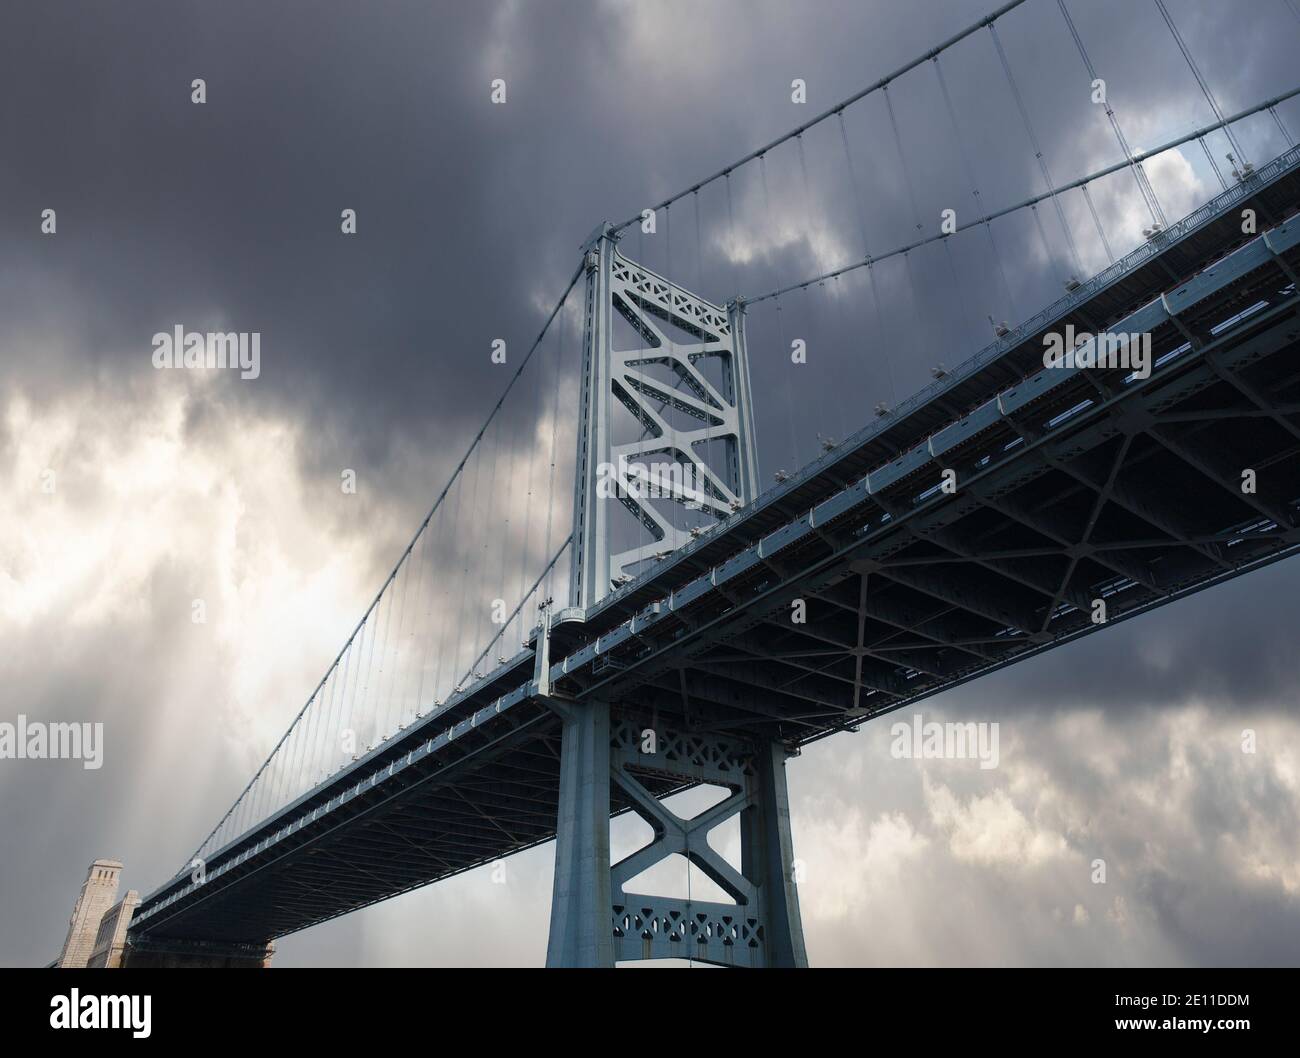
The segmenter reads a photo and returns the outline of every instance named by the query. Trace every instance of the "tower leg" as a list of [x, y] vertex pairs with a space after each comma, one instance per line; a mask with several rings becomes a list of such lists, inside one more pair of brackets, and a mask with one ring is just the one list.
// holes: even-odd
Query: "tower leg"
[[614, 963], [609, 837], [610, 797], [610, 711], [607, 702], [581, 702], [565, 707], [570, 711], [563, 722], [555, 871], [547, 956], [547, 967], [612, 967]]
[[[686, 958], [725, 966], [807, 966], [795, 880], [785, 770], [785, 745], [701, 733], [643, 728], [621, 713], [612, 716], [608, 703], [583, 703], [564, 705], [555, 875], [547, 966], [612, 966], [616, 960]], [[673, 898], [625, 891], [628, 883], [651, 866], [676, 853], [684, 856], [728, 895], [735, 903]], [[610, 864], [609, 823], [613, 789], [617, 788], [622, 804], [639, 814], [654, 830], [654, 840], [614, 865]], [[692, 782], [712, 783], [731, 790], [728, 797], [688, 820], [678, 816], [659, 799]], [[741, 826], [741, 865], [738, 871], [708, 844], [708, 832], [737, 815]]]
[[781, 744], [773, 742], [757, 747], [753, 760], [757, 782], [757, 804], [745, 809], [741, 817], [742, 874], [753, 883], [763, 895], [767, 965], [783, 967], [804, 967], [808, 966], [796, 884], [785, 768], [786, 750]]

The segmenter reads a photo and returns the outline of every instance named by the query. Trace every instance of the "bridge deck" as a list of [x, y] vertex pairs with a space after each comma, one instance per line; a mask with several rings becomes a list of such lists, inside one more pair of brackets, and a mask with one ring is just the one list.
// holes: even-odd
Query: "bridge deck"
[[[1300, 206], [1300, 151], [1292, 151], [1022, 327], [585, 615], [559, 621], [552, 642], [552, 680], [560, 694], [605, 696], [650, 723], [757, 732], [804, 744], [1092, 631], [1091, 600], [1105, 598], [1109, 624], [1293, 553], [1300, 545], [1300, 331], [1294, 275], [1300, 267], [1300, 224], [1280, 223]], [[182, 873], [145, 899], [132, 925], [133, 938], [262, 942], [545, 841], [554, 835], [559, 763], [558, 723], [534, 694], [531, 649], [212, 857], [201, 886]], [[1079, 330], [1149, 331], [1158, 365], [1150, 379], [1131, 379], [1121, 370], [1043, 370], [1042, 336], [1071, 322]], [[1240, 210], [1249, 206], [1273, 230], [1265, 239], [1242, 236]], [[942, 469], [957, 473], [956, 495], [938, 489]], [[807, 602], [807, 624], [791, 623], [790, 603]], [[1242, 469], [1258, 474], [1258, 492], [1241, 492]]]

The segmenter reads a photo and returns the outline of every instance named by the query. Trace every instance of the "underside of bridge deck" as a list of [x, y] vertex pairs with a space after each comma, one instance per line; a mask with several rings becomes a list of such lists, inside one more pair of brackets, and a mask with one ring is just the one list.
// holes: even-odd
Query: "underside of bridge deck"
[[[1009, 416], [944, 462], [955, 474], [955, 493], [927, 510], [915, 498], [941, 488], [937, 478], [907, 478], [873, 497], [879, 511], [864, 525], [859, 513], [817, 526], [800, 544], [758, 563], [706, 609], [666, 625], [583, 681], [582, 693], [635, 694], [642, 708], [719, 729], [743, 726], [795, 741], [807, 741], [1214, 583], [1290, 554], [1300, 542], [1296, 527], [1300, 482], [1300, 381], [1295, 290], [1280, 273], [1270, 289], [1253, 289], [1183, 322], [1199, 351], [1175, 327], [1154, 349], [1172, 369], [1159, 386], [1123, 385], [1123, 371], [1093, 373], [1022, 416]], [[1211, 328], [1248, 306], [1256, 307], [1249, 319], [1216, 338]]]

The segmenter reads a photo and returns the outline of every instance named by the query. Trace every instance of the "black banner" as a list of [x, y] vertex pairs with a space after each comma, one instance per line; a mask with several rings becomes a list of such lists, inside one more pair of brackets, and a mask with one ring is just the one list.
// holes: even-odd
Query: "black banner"
[[6, 1042], [46, 1046], [69, 1040], [92, 1045], [102, 1036], [130, 1046], [237, 1042], [261, 1047], [279, 1039], [299, 1045], [375, 1042], [378, 1034], [417, 1032], [474, 1043], [472, 1033], [483, 1028], [494, 1047], [513, 1040], [532, 1046], [558, 1046], [578, 1022], [589, 1044], [630, 1031], [646, 1041], [666, 1029], [683, 1044], [682, 1035], [762, 1036], [767, 1043], [827, 1041], [867, 1029], [906, 1042], [1071, 1042], [1130, 1039], [1183, 1044], [1198, 1037], [1229, 1047], [1294, 1039], [1297, 970], [884, 970], [876, 969], [635, 976], [598, 971], [338, 970], [205, 971], [141, 970], [107, 974], [87, 971], [7, 970], [1, 990]]

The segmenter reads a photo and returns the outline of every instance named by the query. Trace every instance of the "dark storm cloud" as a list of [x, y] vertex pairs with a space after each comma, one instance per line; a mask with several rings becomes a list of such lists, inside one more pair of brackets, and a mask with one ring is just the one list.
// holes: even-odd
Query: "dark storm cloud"
[[[369, 452], [387, 448], [392, 420], [456, 414], [456, 391], [489, 333], [511, 326], [507, 305], [518, 303], [492, 282], [503, 241], [484, 226], [489, 159], [482, 146], [485, 92], [474, 62], [485, 46], [489, 10], [478, 5], [387, 5], [367, 13], [350, 5], [147, 5], [131, 11], [79, 4], [10, 11], [4, 73], [10, 99], [6, 140], [22, 146], [22, 166], [8, 168], [4, 183], [6, 244], [23, 251], [33, 275], [21, 295], [93, 303], [77, 338], [114, 375], [146, 373], [151, 335], [178, 322], [197, 329], [215, 318], [233, 329], [263, 331], [264, 383], [240, 396], [288, 405], [295, 416], [316, 412], [328, 424], [341, 417]], [[60, 237], [44, 245], [32, 238], [31, 217], [50, 204], [59, 207]], [[348, 242], [339, 234], [340, 210], [358, 209], [360, 236]], [[207, 105], [190, 104], [190, 81], [199, 76], [208, 82]], [[16, 95], [40, 106], [13, 104]]]
[[[264, 382], [239, 396], [318, 421], [317, 469], [339, 465], [343, 442], [381, 466], [399, 431], [461, 444], [504, 380], [487, 363], [488, 342], [499, 335], [521, 356], [574, 266], [577, 244], [601, 218], [622, 218], [781, 131], [806, 113], [788, 102], [791, 77], [804, 77], [818, 110], [976, 17], [975, 4], [756, 4], [739, 20], [721, 3], [696, 10], [695, 47], [683, 52], [667, 6], [611, 4], [144, 4], [125, 12], [109, 5], [59, 4], [10, 8], [4, 37], [5, 141], [17, 147], [0, 175], [5, 243], [24, 263], [2, 298], [9, 319], [54, 312], [108, 381], [148, 374], [149, 336], [178, 322], [263, 332]], [[900, 164], [879, 94], [847, 112], [869, 236], [875, 252], [913, 236], [907, 182], [928, 227], [946, 204], [965, 210], [970, 194], [930, 70], [925, 66], [891, 86], [907, 160]], [[1028, 4], [1001, 24], [1008, 53], [1057, 180], [1096, 166], [1097, 116], [1080, 86], [1087, 81], [1053, 4]], [[978, 33], [945, 56], [964, 141], [989, 204], [1004, 204], [1039, 188], [1039, 177], [987, 33]], [[1009, 315], [990, 291], [960, 302], [941, 254], [919, 254], [914, 262], [923, 304], [884, 321], [898, 396], [914, 390], [933, 361], [956, 362], [983, 343], [986, 314]], [[1131, 130], [1157, 102], [1190, 95], [1178, 52], [1151, 15], [1116, 3], [1082, 6], [1075, 16]], [[755, 166], [735, 175], [740, 230], [761, 234], [773, 215], [837, 215], [854, 257], [862, 250], [833, 121], [805, 138], [813, 187], [834, 189], [837, 199], [807, 203], [789, 146], [768, 159], [778, 201], [758, 196]], [[834, 420], [848, 432], [885, 389], [879, 348], [865, 347], [850, 313], [834, 314], [813, 294], [784, 306], [787, 326], [814, 336], [830, 365], [807, 383], [838, 382]], [[707, 253], [700, 270], [688, 201], [676, 210], [677, 269], [717, 300], [796, 279], [828, 265], [807, 244], [727, 271]], [[1233, 78], [1224, 102], [1251, 102], [1259, 89], [1286, 86], [1285, 46], [1257, 20], [1231, 19], [1234, 36], [1251, 44], [1250, 63], [1220, 63]], [[1009, 240], [1012, 282], [1025, 312], [1060, 292], [1051, 270], [1015, 267], [1021, 248]], [[702, 192], [705, 238], [728, 225], [720, 184]], [[1194, 8], [1179, 12], [1197, 43], [1218, 39], [1228, 27]], [[785, 437], [788, 411], [759, 391], [765, 438]], [[627, 249], [666, 269], [667, 242], [630, 237]], [[47, 205], [59, 208], [60, 237], [42, 240], [34, 220]], [[340, 209], [359, 210], [359, 236], [348, 240], [338, 232]], [[1144, 34], [1107, 33], [1105, 16], [1140, 21]], [[500, 75], [510, 87], [507, 106], [490, 105], [487, 84]], [[813, 452], [813, 421], [795, 422], [800, 457]], [[992, 271], [969, 249], [963, 280]], [[208, 103], [190, 104], [192, 78], [207, 79]], [[38, 355], [18, 366], [36, 387], [43, 368]], [[765, 469], [795, 459], [764, 443]], [[759, 387], [776, 389], [782, 377], [759, 370]], [[67, 385], [65, 364], [43, 386]], [[914, 295], [898, 290], [900, 311]]]
[[[305, 494], [337, 493], [339, 467], [360, 467], [368, 486], [364, 507], [310, 503], [301, 517], [336, 530], [378, 581], [505, 382], [487, 358], [492, 338], [506, 337], [516, 364], [576, 265], [578, 245], [601, 219], [621, 220], [772, 138], [985, 14], [986, 2], [422, 3], [25, 3], [0, 10], [0, 399], [19, 393], [41, 414], [76, 394], [86, 502], [111, 523], [111, 485], [93, 479], [94, 448], [175, 391], [149, 361], [151, 335], [174, 326], [262, 332], [262, 377], [254, 384], [223, 378], [186, 405], [189, 450], [218, 454], [233, 434], [270, 421], [293, 430]], [[121, 852], [132, 884], [147, 889], [172, 872], [253, 768], [223, 735], [222, 649], [181, 638], [199, 569], [164, 560], [113, 624], [80, 623], [78, 602], [8, 637], [0, 672], [18, 709], [113, 719], [113, 755], [103, 773], [6, 772], [5, 843], [38, 856], [2, 858], [0, 891], [31, 914], [5, 924], [4, 960], [29, 963], [51, 956], [80, 871], [92, 855]], [[763, 474], [793, 469], [817, 452], [817, 433], [840, 438], [868, 421], [875, 401], [899, 399], [985, 343], [989, 315], [1015, 323], [983, 243], [973, 236], [952, 245], [960, 286], [940, 252], [877, 268], [885, 311], [878, 340], [861, 274], [752, 310], [751, 333]], [[1101, 707], [1121, 730], [1133, 708], [1209, 700], [1217, 707], [1295, 712], [1294, 601], [1300, 573], [1283, 564], [946, 695], [944, 709], [1003, 702], [1032, 720], [1070, 706]], [[699, 230], [690, 199], [663, 216], [658, 237], [627, 236], [624, 250], [716, 301], [772, 289], [861, 255], [863, 237], [834, 123], [777, 152], [732, 179], [701, 191]], [[971, 209], [970, 187], [929, 67], [890, 86], [906, 157], [901, 165], [881, 96], [845, 113], [867, 245], [876, 253], [915, 236], [912, 199], [925, 226], [944, 208]], [[1211, 117], [1152, 5], [1108, 0], [1070, 6], [1133, 144], [1147, 147]], [[1031, 0], [999, 29], [1055, 180], [1068, 180], [1118, 157], [1054, 2]], [[959, 127], [989, 209], [1041, 190], [1041, 176], [986, 31], [943, 57]], [[1169, 5], [1228, 112], [1291, 86], [1296, 28], [1281, 3]], [[1141, 890], [1181, 960], [1273, 960], [1295, 929], [1294, 902], [1262, 891], [1255, 923], [1231, 940], [1193, 925], [1241, 902], [1151, 869]], [[1023, 215], [997, 228], [1015, 305], [1024, 317], [1057, 296], [1070, 266], [1053, 210], [1042, 210], [1055, 253], [1044, 263], [1034, 225]], [[359, 915], [292, 941], [325, 962], [383, 958], [399, 946], [389, 934], [358, 955]], [[1113, 231], [1137, 196], [1120, 175], [1098, 190], [1098, 206]], [[1088, 797], [1105, 801], [1107, 783], [1060, 751], [1052, 763]], [[1205, 798], [1190, 818], [1230, 830], [1241, 823], [1231, 797]], [[1104, 263], [1079, 201], [1064, 204], [1088, 262]], [[387, 922], [421, 901], [463, 932], [461, 905], [413, 894]], [[788, 343], [805, 336], [814, 355], [804, 375], [790, 377]], [[0, 417], [0, 461], [17, 460], [26, 439]], [[1279, 143], [1261, 118], [1249, 126], [1257, 164]], [[957, 874], [941, 863], [928, 866], [937, 893], [951, 891]], [[927, 958], [977, 961], [979, 948], [955, 955], [936, 938]], [[548, 882], [544, 867], [520, 867], [534, 897]], [[38, 234], [43, 208], [58, 209], [58, 237]], [[1006, 958], [1039, 956], [1050, 950], [1027, 937]], [[808, 81], [808, 108], [789, 103], [792, 78]], [[339, 234], [341, 209], [358, 210], [358, 236]], [[491, 78], [508, 81], [508, 105], [489, 103]], [[1258, 790], [1258, 806], [1288, 805], [1282, 789]], [[193, 78], [207, 80], [207, 104], [189, 102]], [[569, 325], [566, 370], [576, 368], [577, 335]], [[494, 940], [504, 953], [522, 950], [505, 928]], [[52, 641], [68, 648], [57, 664], [46, 661]], [[187, 665], [213, 683], [188, 687]], [[155, 756], [143, 795], [136, 773]], [[1172, 201], [1187, 188], [1156, 182]], [[1160, 754], [1135, 754], [1134, 773]], [[1300, 129], [1295, 102], [1282, 111]]]

